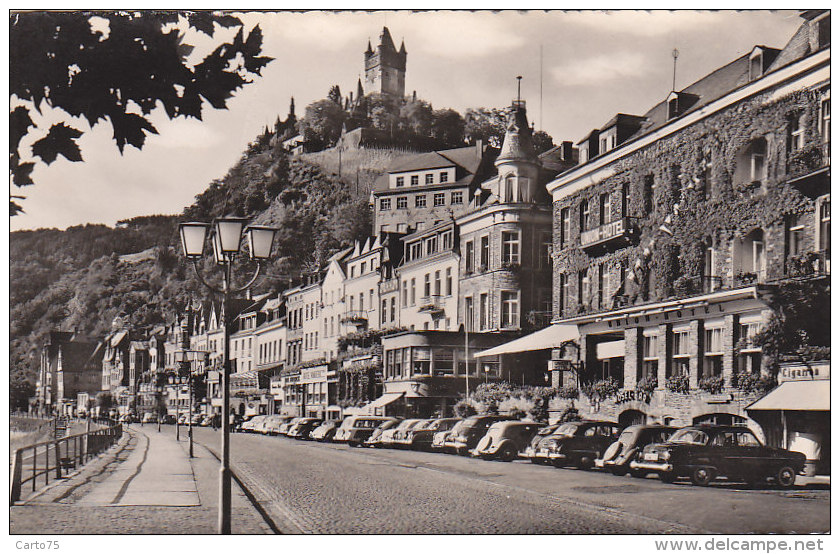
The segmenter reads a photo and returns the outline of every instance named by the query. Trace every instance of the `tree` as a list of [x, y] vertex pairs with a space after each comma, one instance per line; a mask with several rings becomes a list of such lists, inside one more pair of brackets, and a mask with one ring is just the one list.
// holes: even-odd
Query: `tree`
[[27, 410], [29, 405], [29, 398], [35, 395], [35, 387], [22, 373], [16, 372], [11, 372], [9, 381], [10, 409], [15, 410]]
[[340, 106], [342, 105], [342, 98], [340, 89], [338, 85], [333, 85], [330, 89], [327, 98], [336, 104]]
[[431, 135], [436, 139], [444, 144], [451, 146], [458, 146], [463, 144], [464, 140], [465, 121], [461, 115], [456, 111], [452, 109], [435, 110], [432, 115]]
[[[77, 141], [85, 132], [73, 126], [71, 117], [85, 119], [90, 127], [102, 122], [110, 123], [114, 140], [120, 152], [128, 145], [141, 149], [148, 134], [158, 134], [148, 117], [159, 105], [170, 120], [180, 116], [201, 119], [205, 101], [214, 109], [224, 109], [235, 91], [251, 81], [272, 58], [261, 56], [262, 33], [258, 25], [247, 34], [240, 19], [231, 15], [206, 12], [123, 11], [119, 12], [21, 12], [11, 14], [9, 87], [11, 96], [10, 131], [10, 174], [15, 185], [21, 187], [34, 184], [31, 175], [36, 163], [53, 163], [59, 155], [70, 161], [82, 161], [82, 154]], [[232, 41], [222, 43], [197, 63], [189, 59], [194, 47], [185, 42], [187, 29], [212, 37], [219, 28], [239, 28]], [[31, 117], [34, 109], [40, 113], [46, 107], [53, 111], [50, 129], [42, 129]], [[20, 148], [25, 137], [37, 138], [31, 145], [31, 158]], [[18, 214], [23, 209], [14, 199], [10, 199], [10, 215]]]
[[377, 93], [374, 93], [367, 96], [368, 110], [370, 117], [371, 125], [375, 128], [393, 133], [398, 131], [400, 124], [400, 113], [403, 103], [403, 99]]
[[533, 133], [532, 138], [536, 154], [538, 155], [549, 150], [554, 147], [553, 138], [549, 134], [541, 130]]
[[99, 408], [99, 414], [107, 413], [109, 409], [113, 406], [114, 401], [111, 392], [103, 391], [96, 394], [96, 404]]
[[412, 133], [423, 136], [430, 136], [433, 118], [433, 112], [431, 107], [428, 102], [418, 99], [415, 100], [411, 100], [405, 103], [400, 110], [400, 119], [403, 126]]
[[328, 99], [323, 99], [312, 103], [306, 107], [304, 116], [299, 123], [299, 132], [304, 135], [306, 140], [313, 142], [315, 146], [324, 147], [332, 146], [340, 137], [342, 126], [348, 116], [340, 106]]
[[481, 140], [496, 148], [500, 148], [506, 129], [507, 116], [505, 110], [494, 108], [490, 109], [481, 107], [483, 108], [471, 108], [466, 111], [465, 118], [465, 135], [470, 142]]

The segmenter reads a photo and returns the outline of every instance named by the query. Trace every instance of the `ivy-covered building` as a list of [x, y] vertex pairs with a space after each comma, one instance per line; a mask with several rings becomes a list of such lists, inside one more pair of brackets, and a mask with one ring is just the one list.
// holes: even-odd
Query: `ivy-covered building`
[[[803, 25], [783, 49], [759, 46], [682, 90], [673, 92], [642, 116], [619, 114], [580, 143], [580, 163], [546, 185], [553, 198], [553, 324], [534, 348], [552, 349], [552, 384], [567, 391], [579, 388], [578, 408], [589, 416], [610, 418], [623, 424], [657, 422], [684, 425], [698, 422], [747, 424], [775, 443], [788, 447], [791, 428], [783, 435], [749, 417], [748, 406], [775, 386], [779, 364], [794, 356], [801, 365], [818, 364], [828, 358], [830, 246], [830, 13], [814, 10], [802, 12]], [[809, 423], [816, 435], [828, 435], [828, 412]], [[813, 394], [827, 394], [827, 381], [812, 383]]]

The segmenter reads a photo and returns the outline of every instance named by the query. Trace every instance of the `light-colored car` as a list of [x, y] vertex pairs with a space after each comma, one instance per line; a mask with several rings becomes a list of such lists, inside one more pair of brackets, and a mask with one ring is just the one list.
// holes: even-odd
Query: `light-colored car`
[[391, 420], [396, 421], [397, 418], [376, 416], [352, 416], [345, 418], [335, 435], [334, 442], [345, 442], [351, 446], [359, 446], [372, 435], [375, 429], [384, 422]]
[[158, 419], [157, 415], [153, 412], [147, 412], [143, 414], [142, 419], [142, 423], [157, 423], [157, 419]]
[[400, 420], [388, 421], [384, 422], [375, 429], [371, 435], [365, 442], [365, 446], [371, 446], [369, 447], [379, 448], [383, 446], [382, 439], [385, 433], [391, 433], [396, 427], [402, 423], [401, 419]]
[[240, 429], [242, 432], [246, 432], [253, 433], [257, 427], [262, 425], [262, 423], [266, 416], [262, 415], [257, 415], [242, 423]]
[[286, 435], [291, 438], [302, 439], [308, 439], [311, 432], [322, 423], [322, 420], [315, 418], [300, 418], [300, 421], [290, 427]]
[[434, 437], [439, 433], [449, 431], [461, 418], [440, 418], [425, 421], [414, 426], [400, 437], [397, 443], [406, 448], [410, 448], [416, 450], [428, 450], [432, 448]]
[[328, 442], [332, 441], [335, 434], [341, 423], [341, 421], [335, 420], [330, 420], [324, 422], [313, 430], [310, 434], [310, 439], [322, 442]]
[[544, 425], [534, 422], [512, 421], [505, 421], [492, 424], [485, 435], [481, 438], [475, 448], [471, 451], [472, 455], [484, 459], [496, 459], [507, 462], [517, 459], [522, 451], [528, 447], [532, 439]]
[[396, 427], [382, 432], [381, 445], [387, 448], [397, 448], [401, 446], [399, 442], [405, 434], [417, 425], [429, 421], [424, 419], [408, 419], [403, 421]]
[[269, 435], [276, 435], [281, 434], [282, 428], [292, 420], [292, 416], [285, 416], [274, 414], [266, 416], [259, 430], [262, 434]]
[[[632, 425], [622, 431], [617, 441], [610, 445], [601, 457], [595, 460], [595, 467], [606, 469], [619, 476], [626, 474], [630, 469], [630, 463], [635, 460], [639, 451], [649, 444], [660, 443], [665, 443], [678, 428], [659, 425]], [[646, 476], [643, 471], [633, 471], [634, 476]]]
[[302, 417], [289, 417], [279, 428], [278, 434], [282, 435], [287, 436], [290, 429], [306, 418]]

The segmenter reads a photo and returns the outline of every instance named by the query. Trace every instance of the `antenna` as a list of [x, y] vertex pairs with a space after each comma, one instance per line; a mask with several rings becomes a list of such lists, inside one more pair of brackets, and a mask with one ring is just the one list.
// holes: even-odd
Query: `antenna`
[[518, 106], [521, 101], [521, 84], [522, 76], [518, 76], [516, 77], [517, 81], [517, 104]]
[[676, 84], [675, 86], [676, 78], [677, 60], [679, 56], [679, 51], [675, 47], [672, 52], [672, 56], [674, 61], [673, 64], [673, 70], [672, 91], [676, 91]]
[[539, 112], [539, 124], [541, 131], [543, 128], [543, 46], [544, 45], [540, 44], [540, 89]]

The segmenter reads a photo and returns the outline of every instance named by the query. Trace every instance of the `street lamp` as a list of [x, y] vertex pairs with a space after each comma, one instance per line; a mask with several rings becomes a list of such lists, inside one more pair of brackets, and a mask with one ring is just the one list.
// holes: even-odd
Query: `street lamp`
[[[247, 225], [248, 221], [244, 218], [227, 217], [215, 219], [212, 224], [201, 222], [185, 222], [180, 224], [180, 233], [185, 257], [192, 260], [195, 273], [200, 282], [211, 291], [222, 295], [222, 320], [224, 332], [222, 383], [222, 432], [218, 529], [219, 534], [231, 534], [231, 482], [230, 459], [230, 360], [229, 335], [227, 327], [228, 307], [229, 296], [247, 289], [255, 282], [260, 273], [262, 263], [270, 257], [273, 241], [278, 229], [264, 226]], [[232, 285], [232, 268], [234, 260], [240, 252], [243, 234], [247, 237], [249, 258], [257, 262], [256, 270], [246, 285], [235, 289]], [[203, 257], [207, 233], [212, 230], [211, 240], [213, 252], [216, 263], [222, 266], [224, 273], [221, 288], [206, 283], [199, 270], [197, 261]]]
[[175, 352], [175, 360], [179, 363], [189, 364], [188, 374], [186, 377], [186, 382], [188, 386], [188, 426], [189, 456], [190, 458], [194, 457], [192, 424], [193, 416], [193, 375], [192, 362], [197, 361], [205, 361], [209, 352], [198, 350], [179, 350]]

